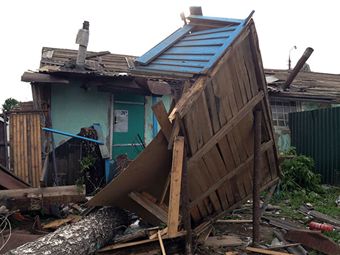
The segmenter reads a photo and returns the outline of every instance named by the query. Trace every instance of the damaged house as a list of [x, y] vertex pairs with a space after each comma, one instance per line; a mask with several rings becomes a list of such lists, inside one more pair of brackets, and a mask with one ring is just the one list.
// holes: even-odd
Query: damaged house
[[340, 75], [323, 73], [300, 71], [292, 81], [288, 87], [284, 89], [285, 84], [292, 72], [289, 70], [280, 70], [266, 69], [265, 73], [268, 85], [268, 90], [272, 113], [273, 122], [278, 149], [282, 152], [289, 150], [292, 146], [296, 148], [297, 153], [307, 155], [313, 158], [315, 161], [316, 170], [321, 174], [322, 182], [333, 185], [340, 185], [340, 163], [338, 155], [338, 151], [340, 147], [339, 139], [340, 131], [340, 108], [338, 107], [340, 102]]
[[[90, 191], [94, 195], [87, 204], [92, 207], [101, 206], [113, 206], [130, 211], [152, 226], [168, 225], [162, 232], [158, 231], [158, 239], [174, 239], [186, 235], [188, 250], [192, 249], [191, 245], [192, 237], [204, 232], [213, 220], [232, 210], [252, 197], [254, 201], [253, 214], [253, 243], [259, 243], [260, 192], [278, 183], [280, 174], [265, 77], [252, 12], [246, 19], [232, 19], [203, 16], [201, 8], [192, 6], [190, 15], [183, 19], [184, 25], [140, 57], [111, 54], [107, 52], [87, 52], [89, 23], [85, 22], [77, 37], [78, 51], [50, 48], [43, 48], [40, 69], [36, 72], [24, 72], [22, 80], [31, 83], [35, 110], [40, 116], [42, 159], [42, 170], [39, 179], [39, 185], [64, 185], [73, 183], [91, 162], [90, 155], [100, 155], [100, 162], [92, 165], [90, 184], [96, 182], [97, 188]], [[77, 239], [64, 240], [59, 250], [75, 249], [84, 250], [90, 245], [98, 247], [98, 241], [93, 239], [91, 233], [84, 235], [78, 232]], [[129, 160], [118, 173], [112, 174], [114, 168], [111, 160], [125, 153]], [[109, 252], [121, 249], [120, 243], [101, 248], [98, 252]], [[108, 235], [101, 235], [101, 246], [108, 243], [115, 230], [109, 228]], [[153, 242], [157, 239], [148, 239], [143, 241], [122, 244], [127, 250], [141, 243]], [[25, 247], [31, 251], [38, 248], [33, 243]], [[107, 226], [103, 224], [94, 224], [93, 229]]]

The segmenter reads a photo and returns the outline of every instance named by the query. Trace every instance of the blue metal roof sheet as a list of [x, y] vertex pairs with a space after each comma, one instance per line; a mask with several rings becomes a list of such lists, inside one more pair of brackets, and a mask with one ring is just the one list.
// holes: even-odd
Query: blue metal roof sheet
[[[217, 18], [201, 16], [189, 16], [188, 19], [191, 22], [179, 29], [136, 60], [135, 72], [146, 72], [158, 74], [180, 74], [192, 76], [196, 74], [205, 74], [219, 59], [235, 39], [241, 32], [248, 19], [241, 20], [239, 19], [233, 19]], [[206, 24], [214, 24], [214, 27], [204, 26]]]

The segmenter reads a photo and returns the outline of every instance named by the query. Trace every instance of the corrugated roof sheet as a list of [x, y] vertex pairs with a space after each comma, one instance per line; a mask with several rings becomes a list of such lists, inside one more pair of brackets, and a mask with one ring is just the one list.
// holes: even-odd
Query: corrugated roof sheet
[[108, 52], [87, 52], [87, 57], [86, 61], [85, 70], [81, 71], [74, 68], [75, 61], [77, 56], [77, 50], [64, 49], [44, 47], [43, 46], [39, 72], [55, 72], [78, 73], [93, 73], [110, 76], [114, 76], [127, 75], [130, 71], [131, 65], [136, 57], [133, 56], [117, 54], [112, 54]]
[[243, 20], [237, 19], [218, 18], [192, 15], [188, 17], [189, 23], [183, 26], [143, 55], [136, 59], [136, 67], [134, 72], [163, 73], [181, 76], [192, 76], [196, 74], [204, 74], [215, 64], [235, 39], [239, 35], [248, 19]]

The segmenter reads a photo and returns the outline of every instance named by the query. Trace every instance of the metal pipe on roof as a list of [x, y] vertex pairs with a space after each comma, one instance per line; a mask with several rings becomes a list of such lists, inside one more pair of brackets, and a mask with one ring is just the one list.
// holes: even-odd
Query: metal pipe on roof
[[79, 44], [79, 47], [76, 62], [76, 66], [79, 68], [83, 68], [85, 64], [85, 63], [87, 48], [89, 40], [89, 22], [84, 20], [82, 29], [79, 29], [76, 40], [76, 44]]
[[313, 52], [314, 50], [313, 48], [309, 47], [308, 47], [303, 54], [288, 77], [286, 81], [284, 86], [284, 90], [288, 89], [293, 81], [304, 65]]
[[190, 15], [194, 15], [203, 16], [202, 7], [200, 6], [191, 6], [190, 8], [189, 6], [190, 14]]

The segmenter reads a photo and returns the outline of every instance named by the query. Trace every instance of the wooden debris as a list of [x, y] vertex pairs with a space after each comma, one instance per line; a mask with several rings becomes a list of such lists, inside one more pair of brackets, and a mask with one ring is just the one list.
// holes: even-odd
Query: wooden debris
[[[291, 247], [286, 247], [287, 250], [291, 253], [297, 255], [306, 255], [309, 253], [300, 245], [296, 246], [295, 248], [295, 246]], [[285, 239], [282, 234], [281, 231], [275, 230], [274, 231], [275, 236], [278, 238], [279, 242], [280, 241], [285, 245], [289, 244]]]
[[245, 244], [238, 236], [228, 235], [223, 235], [219, 236], [214, 236], [208, 237], [206, 241], [204, 243], [205, 246], [216, 247], [231, 247], [240, 246]]
[[293, 247], [301, 245], [300, 243], [293, 243], [289, 244], [277, 245], [268, 247], [268, 249], [279, 249]]
[[142, 229], [142, 230], [135, 231], [135, 232], [123, 235], [116, 238], [114, 240], [115, 243], [124, 243], [132, 241], [138, 239], [147, 237], [147, 230]]
[[157, 234], [161, 249], [162, 255], [166, 255], [166, 254], [163, 242], [160, 231], [158, 231]]
[[173, 155], [171, 173], [170, 189], [169, 204], [168, 220], [167, 224], [168, 228], [168, 234], [170, 237], [176, 235], [177, 231], [178, 233], [179, 219], [180, 200], [181, 186], [182, 172], [184, 156], [184, 137], [176, 137], [175, 142], [174, 140]]
[[69, 215], [67, 218], [63, 219], [58, 219], [43, 225], [42, 228], [45, 229], [50, 229], [55, 230], [64, 225], [68, 223], [74, 223], [79, 221], [82, 217], [77, 215]]
[[228, 219], [226, 220], [216, 220], [216, 223], [251, 223], [253, 222], [252, 220], [242, 219], [244, 220], [238, 219]]
[[160, 124], [161, 130], [169, 143], [170, 139], [172, 131], [172, 127], [171, 123], [168, 118], [168, 114], [167, 113], [164, 105], [162, 101], [159, 101], [158, 103], [152, 106], [152, 109], [156, 117], [159, 124]]
[[249, 247], [248, 247], [244, 250], [256, 253], [272, 255], [292, 255], [294, 254], [283, 252], [273, 251], [271, 250], [259, 248]]
[[6, 190], [0, 190], [0, 203], [6, 205], [7, 208], [11, 210], [23, 210], [21, 211], [39, 210], [43, 208], [60, 203], [81, 202], [85, 202], [85, 189], [80, 188], [75, 185], [70, 186], [59, 186], [55, 187], [33, 188], [22, 189]]
[[305, 206], [301, 206], [303, 207], [300, 207], [300, 211], [305, 214], [311, 216], [316, 219], [322, 222], [328, 223], [333, 225], [334, 226], [340, 227], [340, 221], [331, 217], [327, 215], [322, 213], [315, 210], [308, 210]]
[[270, 188], [270, 189], [266, 196], [264, 201], [261, 207], [261, 210], [260, 217], [262, 217], [267, 209], [269, 204], [269, 202], [271, 199], [278, 185], [278, 184], [274, 185]]
[[167, 212], [165, 211], [158, 205], [154, 202], [149, 199], [144, 195], [140, 193], [136, 192], [131, 192], [129, 195], [129, 197], [144, 208], [155, 216], [164, 223], [167, 223], [168, 215], [167, 217]]
[[198, 243], [202, 243], [206, 241], [210, 235], [213, 229], [213, 228], [211, 225], [210, 227], [203, 231], [199, 236], [197, 240]]
[[[121, 243], [117, 244], [109, 245], [103, 248], [98, 251], [100, 253], [105, 252], [122, 249], [123, 248], [134, 247], [158, 241], [158, 238], [154, 238], [156, 239], [148, 239], [137, 241], [125, 243]], [[164, 240], [175, 238], [179, 238], [185, 236], [186, 234], [185, 230], [180, 232], [178, 232], [175, 236], [171, 237], [171, 238], [167, 235], [164, 236], [163, 239]]]
[[154, 239], [158, 237], [158, 233], [159, 231], [161, 236], [166, 235], [168, 231], [168, 227], [165, 228], [161, 230], [156, 232], [156, 233], [149, 236], [149, 239]]
[[261, 217], [265, 220], [268, 221], [269, 224], [273, 226], [278, 227], [285, 230], [297, 229], [300, 228], [296, 225], [295, 225], [292, 223], [278, 219], [273, 218], [263, 216], [265, 217]]
[[322, 252], [328, 255], [339, 255], [340, 253], [340, 246], [333, 241], [329, 238], [325, 236], [320, 232], [319, 231], [301, 230], [290, 230], [286, 233], [285, 237], [286, 239], [294, 242], [298, 242], [304, 245], [317, 251]]

